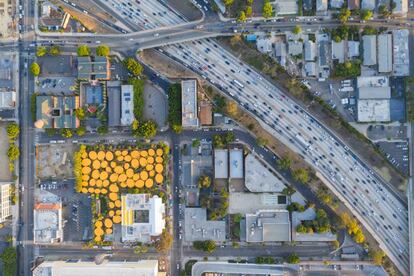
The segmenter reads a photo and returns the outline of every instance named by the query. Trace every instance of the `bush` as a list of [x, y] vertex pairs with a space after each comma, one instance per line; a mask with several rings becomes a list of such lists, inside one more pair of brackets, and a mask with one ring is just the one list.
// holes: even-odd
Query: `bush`
[[142, 66], [138, 61], [131, 57], [124, 59], [123, 63], [126, 68], [131, 74], [135, 76], [139, 76], [141, 75], [143, 71], [143, 67]]
[[200, 176], [198, 180], [198, 184], [199, 188], [209, 188], [211, 184], [211, 180], [209, 176], [205, 175], [201, 175], [203, 176]]
[[33, 62], [30, 67], [30, 71], [34, 76], [38, 76], [40, 73], [40, 67], [38, 63], [34, 62]]
[[77, 55], [81, 57], [88, 56], [90, 56], [90, 50], [88, 46], [86, 45], [80, 45], [77, 50]]
[[168, 107], [169, 105], [168, 114], [168, 121], [171, 127], [172, 127], [174, 131], [174, 126], [177, 131], [179, 129], [175, 126], [181, 126], [182, 124], [182, 115], [181, 94], [181, 85], [179, 84], [174, 84], [169, 87], [168, 94]]
[[33, 122], [34, 121], [36, 120], [36, 110], [37, 112], [36, 98], [38, 94], [37, 93], [33, 93], [30, 97], [30, 109]]
[[257, 258], [256, 256], [255, 263], [258, 264], [275, 264], [276, 262], [274, 258], [270, 256], [258, 256]]
[[303, 212], [305, 211], [305, 207], [302, 205], [296, 202], [292, 202], [291, 204], [287, 206], [287, 210], [290, 212], [295, 212], [293, 211], [299, 212]]
[[8, 137], [11, 140], [15, 140], [18, 136], [20, 131], [18, 123], [12, 122], [8, 124], [7, 125], [6, 129]]
[[96, 55], [99, 56], [109, 56], [110, 54], [110, 47], [106, 45], [101, 45], [96, 48]]
[[133, 93], [134, 111], [133, 109], [134, 116], [136, 120], [141, 121], [143, 112], [144, 104], [143, 94], [144, 86], [144, 81], [139, 79], [130, 78], [128, 81], [129, 85], [133, 85]]

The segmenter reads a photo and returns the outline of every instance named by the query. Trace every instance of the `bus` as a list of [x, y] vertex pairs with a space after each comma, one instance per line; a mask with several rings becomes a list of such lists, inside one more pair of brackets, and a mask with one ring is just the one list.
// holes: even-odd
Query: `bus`
[[240, 82], [238, 80], [234, 79], [233, 82], [237, 85], [242, 88], [244, 88], [244, 85]]
[[294, 136], [296, 137], [296, 139], [301, 145], [302, 146], [306, 149], [304, 150], [308, 150], [310, 148], [310, 144], [307, 142], [305, 140], [302, 136], [298, 135]]

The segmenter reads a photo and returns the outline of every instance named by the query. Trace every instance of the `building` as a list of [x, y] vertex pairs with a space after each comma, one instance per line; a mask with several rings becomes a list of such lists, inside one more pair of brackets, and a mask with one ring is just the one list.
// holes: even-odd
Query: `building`
[[157, 196], [150, 197], [150, 194], [127, 194], [121, 196], [122, 236], [122, 242], [139, 242], [146, 243], [150, 242], [152, 237], [160, 236], [165, 227], [165, 204], [162, 203], [162, 199]]
[[314, 61], [316, 57], [316, 45], [314, 42], [310, 41], [305, 41], [304, 44], [304, 51], [305, 61]]
[[403, 29], [399, 30], [392, 30], [393, 42], [393, 76], [408, 76], [410, 72], [409, 65], [409, 46], [408, 42], [409, 32], [407, 29]]
[[297, 1], [293, 0], [274, 0], [276, 1], [272, 2], [274, 9], [278, 15], [290, 15], [297, 14], [298, 12], [298, 6]]
[[[228, 214], [250, 214], [265, 210], [285, 210], [287, 206], [287, 196], [280, 193], [258, 192], [238, 192], [232, 191], [229, 195], [229, 201]], [[259, 186], [256, 190], [260, 190]]]
[[338, 9], [342, 8], [344, 4], [344, 0], [331, 0], [330, 3], [330, 8], [334, 9]]
[[328, 7], [328, 0], [316, 0], [316, 11], [318, 12], [327, 11]]
[[317, 75], [316, 68], [316, 63], [314, 62], [306, 62], [304, 67], [305, 77], [315, 77]]
[[88, 57], [77, 57], [78, 67], [78, 79], [97, 80], [110, 80], [110, 63], [108, 57], [94, 56]]
[[33, 242], [36, 244], [45, 244], [63, 242], [63, 232], [62, 209], [62, 202], [36, 202], [34, 208], [34, 220], [33, 225], [34, 233]]
[[354, 58], [359, 57], [360, 53], [359, 51], [360, 43], [359, 41], [348, 41], [348, 58], [350, 59]]
[[[126, 126], [130, 126], [135, 118], [133, 113], [134, 109], [133, 96], [133, 85], [122, 85], [121, 88], [121, 125]], [[111, 116], [110, 113], [109, 116]]]
[[108, 112], [108, 125], [109, 127], [113, 127], [120, 126], [121, 124], [121, 86], [120, 81], [108, 81], [106, 86], [107, 90], [108, 106], [107, 104]]
[[362, 37], [363, 43], [363, 65], [367, 66], [376, 65], [377, 63], [377, 50], [376, 39], [376, 35], [365, 35]]
[[258, 38], [256, 42], [257, 50], [262, 53], [268, 53], [272, 52], [272, 41], [268, 38], [264, 37], [262, 38]]
[[39, 27], [40, 29], [44, 28], [48, 30], [48, 31], [52, 31], [65, 30], [68, 26], [71, 17], [69, 13], [63, 12], [58, 10], [58, 9], [48, 2], [44, 2], [41, 7], [41, 16], [39, 19]]
[[292, 222], [292, 238], [294, 241], [305, 242], [331, 242], [337, 239], [337, 236], [330, 231], [323, 233], [300, 233], [296, 232], [296, 228], [302, 223], [311, 222], [316, 218], [316, 214], [314, 208], [308, 208], [303, 212], [292, 212], [291, 216]]
[[291, 241], [291, 236], [289, 214], [288, 210], [271, 210], [267, 211], [259, 211], [254, 214], [246, 214], [246, 242], [287, 242]]
[[345, 55], [345, 44], [344, 40], [342, 40], [339, 42], [332, 41], [331, 52], [332, 50], [332, 58], [333, 60], [337, 60], [340, 63], [344, 63], [345, 58], [344, 53]]
[[80, 123], [79, 119], [75, 116], [75, 110], [80, 107], [79, 96], [72, 95], [70, 96], [58, 96], [44, 95], [40, 95], [36, 97], [36, 117], [35, 128], [75, 128], [79, 127]]
[[228, 150], [226, 149], [215, 149], [214, 152], [214, 177], [217, 179], [227, 179], [229, 175], [228, 172]]
[[240, 179], [244, 177], [243, 156], [243, 149], [241, 148], [234, 148], [229, 150], [229, 175], [230, 179]]
[[199, 123], [197, 113], [197, 82], [194, 78], [194, 80], [184, 80], [181, 82], [182, 88], [182, 126], [185, 128], [195, 128], [199, 126]]
[[392, 11], [393, 14], [397, 16], [407, 16], [408, 10], [408, 0], [393, 0], [396, 6], [395, 7]]
[[0, 91], [0, 109], [14, 109], [16, 104], [16, 92], [12, 91]]
[[303, 43], [299, 41], [289, 41], [288, 44], [288, 54], [292, 56], [302, 55], [303, 53]]
[[358, 122], [386, 122], [390, 121], [390, 107], [391, 89], [389, 86], [389, 82], [388, 77], [380, 76], [374, 76], [370, 77], [358, 77], [357, 80], [358, 95], [357, 106]]
[[286, 67], [286, 56], [287, 52], [286, 47], [286, 43], [282, 42], [277, 42], [274, 44], [275, 50], [275, 55], [280, 65], [284, 67], [285, 65]]
[[120, 262], [114, 261], [105, 261], [100, 264], [92, 261], [69, 260], [67, 261], [46, 261], [37, 266], [33, 271], [33, 276], [68, 276], [72, 275], [83, 276], [99, 275], [100, 276], [111, 276], [115, 275], [120, 276], [128, 276], [132, 275], [141, 276], [158, 276], [165, 275], [165, 273], [158, 273], [158, 260], [142, 260], [134, 262], [128, 262], [124, 261]]
[[253, 193], [274, 192], [281, 192], [286, 187], [283, 183], [281, 178], [278, 177], [266, 168], [260, 160], [253, 154], [248, 154], [245, 158], [245, 172], [246, 170], [245, 179], [245, 186], [249, 191]]
[[313, 7], [313, 1], [311, 0], [304, 0], [303, 3], [303, 10], [307, 11], [311, 11]]
[[226, 239], [226, 221], [211, 221], [207, 219], [206, 209], [200, 208], [185, 208], [184, 215], [184, 240], [187, 242], [200, 241], [211, 240], [219, 242], [224, 242]]
[[390, 34], [382, 34], [378, 35], [378, 72], [383, 73], [387, 73], [392, 71], [392, 35]]
[[375, 0], [362, 0], [361, 5], [361, 9], [372, 10], [376, 9], [375, 8]]
[[257, 35], [253, 34], [249, 34], [245, 36], [246, 41], [249, 42], [256, 42], [257, 38]]
[[360, 9], [360, 0], [348, 0], [348, 9], [352, 10], [356, 10]]
[[11, 184], [9, 183], [0, 183], [0, 223], [3, 223], [10, 215], [11, 217], [11, 205], [10, 192]]

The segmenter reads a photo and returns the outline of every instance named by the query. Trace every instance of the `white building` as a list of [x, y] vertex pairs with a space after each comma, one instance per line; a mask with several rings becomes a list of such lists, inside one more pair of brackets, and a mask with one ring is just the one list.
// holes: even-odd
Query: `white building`
[[77, 260], [75, 261], [46, 261], [37, 266], [33, 271], [33, 276], [89, 276], [93, 275], [106, 276], [128, 276], [132, 275], [141, 276], [156, 276], [160, 275], [158, 271], [158, 260], [142, 260], [134, 262], [128, 262], [124, 261], [120, 262], [112, 261], [105, 261], [100, 264], [90, 261], [83, 261]]
[[401, 16], [407, 16], [408, 10], [408, 0], [393, 0], [393, 1], [396, 5], [395, 10], [394, 8], [392, 12], [394, 15]]
[[285, 65], [286, 67], [286, 56], [287, 54], [286, 43], [282, 42], [276, 42], [275, 45], [275, 55], [277, 58], [280, 65], [284, 67]]
[[130, 126], [134, 120], [134, 116], [133, 109], [134, 111], [133, 96], [133, 86], [131, 85], [122, 85], [121, 88], [121, 125], [126, 126]]
[[361, 9], [372, 10], [376, 9], [375, 8], [375, 0], [362, 0], [361, 5]]
[[185, 128], [195, 128], [199, 126], [199, 122], [197, 112], [197, 80], [186, 80], [181, 82], [182, 88], [182, 126]]
[[15, 108], [16, 96], [16, 92], [12, 91], [8, 91], [6, 92], [0, 92], [0, 108], [3, 109], [10, 109]]
[[259, 211], [254, 214], [246, 214], [246, 225], [246, 242], [287, 242], [291, 241], [290, 221], [289, 216], [289, 212], [286, 210], [268, 210], [266, 211]]
[[358, 41], [348, 41], [348, 58], [351, 59], [355, 57], [359, 57], [360, 53], [359, 52], [360, 42]]
[[3, 223], [10, 215], [11, 217], [11, 207], [10, 190], [11, 184], [7, 183], [0, 183], [0, 223]]
[[36, 244], [41, 244], [58, 243], [63, 241], [63, 233], [62, 210], [62, 202], [39, 202], [35, 203], [34, 210], [34, 226], [33, 224], [34, 233], [33, 242]]
[[263, 37], [265, 38], [258, 38], [256, 41], [257, 50], [262, 53], [270, 53], [272, 50], [272, 42], [269, 38]]
[[229, 150], [229, 175], [231, 179], [240, 179], [244, 177], [243, 156], [243, 149], [241, 148], [234, 148]]
[[376, 36], [374, 35], [365, 35], [362, 37], [363, 43], [363, 65], [367, 66], [376, 65], [377, 63], [377, 53], [376, 40]]
[[306, 62], [304, 68], [305, 76], [308, 77], [315, 77], [317, 73], [316, 72], [316, 63], [314, 62]]
[[294, 56], [303, 54], [303, 43], [299, 41], [289, 41], [288, 44], [288, 54]]
[[305, 41], [304, 44], [304, 51], [305, 61], [314, 61], [316, 57], [316, 45], [314, 42], [310, 41]]
[[389, 86], [389, 81], [388, 77], [382, 76], [374, 76], [370, 77], [358, 77], [357, 80], [358, 95], [357, 106], [358, 122], [386, 122], [390, 121], [390, 107], [391, 89]]
[[409, 43], [408, 45], [409, 32], [406, 28], [401, 30], [392, 30], [393, 42], [393, 76], [409, 76]]
[[392, 71], [392, 38], [391, 34], [382, 34], [378, 35], [378, 72], [383, 73], [387, 73]]
[[217, 179], [224, 179], [228, 178], [228, 150], [226, 149], [215, 149], [214, 152], [214, 177]]
[[339, 42], [332, 41], [332, 59], [334, 60], [338, 60], [339, 63], [344, 63], [345, 57], [345, 45], [344, 40], [342, 40]]
[[316, 11], [319, 12], [323, 11], [327, 11], [328, 7], [328, 0], [316, 0]]
[[151, 241], [151, 237], [159, 236], [165, 228], [165, 205], [162, 201], [162, 199], [157, 196], [150, 197], [150, 194], [127, 194], [121, 196], [121, 204], [122, 208], [121, 212], [122, 216], [122, 242], [138, 242], [147, 243]]

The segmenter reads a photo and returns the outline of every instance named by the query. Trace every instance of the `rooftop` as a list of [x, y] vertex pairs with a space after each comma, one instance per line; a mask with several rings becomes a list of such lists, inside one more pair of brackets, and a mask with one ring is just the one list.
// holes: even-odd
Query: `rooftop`
[[392, 35], [390, 34], [381, 34], [379, 35], [378, 36], [378, 72], [382, 73], [385, 72], [391, 72], [392, 70]]
[[377, 64], [377, 52], [376, 39], [376, 35], [365, 35], [362, 37], [363, 43], [363, 65], [364, 65], [368, 66]]
[[386, 99], [380, 100], [374, 99], [364, 100], [366, 99], [361, 99], [357, 101], [358, 122], [386, 122], [390, 121], [390, 100]]
[[297, 1], [293, 0], [276, 0], [272, 3], [274, 3], [274, 8], [275, 10], [278, 15], [282, 15], [297, 14], [298, 12], [298, 8]]
[[259, 210], [285, 209], [287, 205], [287, 201], [286, 196], [282, 195], [279, 193], [266, 193], [260, 192], [256, 193], [246, 192], [230, 192], [229, 199], [229, 204], [228, 213], [233, 214], [241, 213], [242, 214], [255, 213]]
[[293, 56], [301, 54], [303, 54], [303, 43], [298, 41], [289, 41], [288, 44], [288, 54]]
[[360, 87], [358, 90], [358, 99], [390, 99], [391, 97], [391, 88], [389, 87]]
[[389, 87], [389, 78], [386, 76], [372, 76], [364, 77], [366, 76], [361, 76], [357, 78], [357, 88], [364, 87]]
[[108, 126], [119, 126], [121, 123], [121, 89], [120, 84], [117, 80], [117, 82], [108, 82], [107, 85], [108, 108]]
[[184, 80], [181, 82], [182, 88], [182, 127], [198, 127], [199, 124], [197, 114], [197, 80]]
[[34, 207], [34, 223], [33, 227], [34, 235], [34, 243], [38, 244], [41, 243], [50, 243], [61, 242], [63, 239], [62, 211], [62, 206], [61, 202], [53, 202], [51, 203], [36, 203]]
[[302, 221], [309, 220], [313, 220], [316, 218], [316, 214], [313, 208], [309, 208], [302, 212], [292, 212], [292, 236], [293, 240], [298, 241], [306, 241], [323, 242], [332, 241], [336, 240], [336, 235], [331, 233], [332, 232], [322, 233], [315, 233], [311, 234], [305, 233], [298, 233], [295, 231], [297, 227]]
[[134, 119], [135, 119], [133, 111], [134, 107], [133, 98], [133, 86], [131, 85], [122, 85], [121, 88], [121, 125], [126, 126], [127, 126], [131, 125]]
[[343, 63], [344, 61], [345, 48], [345, 44], [344, 40], [342, 40], [339, 42], [332, 41], [332, 59], [338, 60], [339, 63]]
[[409, 76], [409, 47], [408, 42], [409, 32], [406, 28], [401, 30], [392, 30], [393, 40], [393, 74], [396, 76]]
[[77, 128], [79, 125], [79, 121], [75, 115], [74, 110], [80, 107], [79, 100], [79, 96], [72, 95], [70, 96], [60, 96], [40, 95], [36, 97], [36, 120], [35, 126], [38, 128]]
[[314, 42], [310, 41], [305, 41], [304, 43], [305, 61], [314, 61], [316, 56], [316, 44]]
[[16, 96], [16, 92], [12, 91], [3, 91], [5, 92], [0, 92], [0, 108], [14, 108], [15, 106]]
[[243, 172], [244, 172], [243, 163], [243, 149], [241, 148], [232, 148], [234, 149], [230, 149], [229, 156], [230, 174], [230, 178], [234, 179], [238, 178], [239, 179], [244, 177]]
[[255, 193], [256, 192], [281, 192], [285, 187], [281, 179], [279, 178], [266, 168], [260, 160], [253, 154], [250, 154], [245, 157], [245, 171], [246, 169], [245, 184], [246, 188], [251, 192]]
[[78, 63], [78, 79], [89, 79], [93, 80], [97, 79], [98, 80], [100, 79], [105, 80], [110, 79], [110, 63], [107, 57], [96, 56], [94, 57], [77, 57]]
[[226, 225], [225, 221], [211, 221], [207, 220], [206, 209], [200, 208], [185, 208], [185, 215], [184, 219], [185, 225], [184, 233], [185, 239], [188, 242], [204, 240], [225, 241], [226, 239]]
[[106, 276], [111, 276], [115, 275], [120, 276], [128, 276], [132, 275], [143, 276], [158, 276], [158, 260], [141, 260], [136, 262], [118, 262], [112, 261], [103, 263], [98, 265], [94, 262], [80, 261], [46, 261], [42, 263], [33, 270], [33, 276], [71, 276], [75, 275], [80, 276], [89, 276], [93, 275]]
[[215, 149], [214, 152], [214, 177], [218, 179], [223, 179], [228, 178], [228, 150], [226, 149]]
[[246, 242], [268, 242], [291, 241], [290, 228], [289, 212], [286, 210], [271, 210], [267, 211], [259, 211], [254, 214], [246, 214]]

